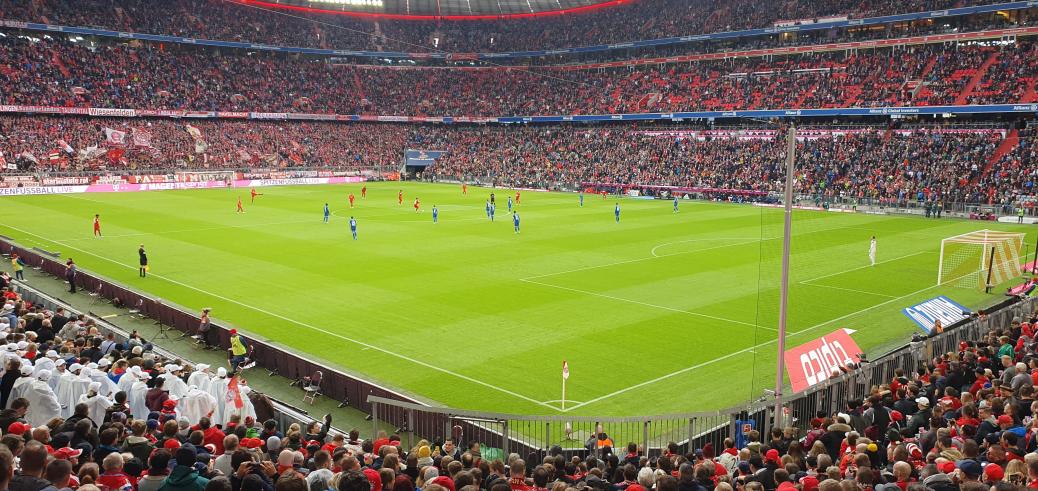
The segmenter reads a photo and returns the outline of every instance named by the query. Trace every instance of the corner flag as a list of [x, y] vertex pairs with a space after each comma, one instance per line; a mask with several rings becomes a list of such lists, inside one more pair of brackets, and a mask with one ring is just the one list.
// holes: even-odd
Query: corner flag
[[562, 376], [564, 380], [569, 378], [569, 370], [567, 361], [564, 360], [562, 364]]

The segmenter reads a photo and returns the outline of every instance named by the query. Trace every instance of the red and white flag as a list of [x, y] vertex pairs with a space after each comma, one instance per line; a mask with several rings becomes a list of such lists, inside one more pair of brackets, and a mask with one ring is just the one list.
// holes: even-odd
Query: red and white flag
[[106, 144], [116, 146], [121, 146], [126, 144], [126, 132], [117, 130], [110, 128], [103, 128], [106, 136]]
[[151, 141], [152, 137], [149, 131], [140, 129], [136, 129], [133, 133], [133, 143], [135, 147], [151, 147]]
[[243, 407], [243, 402], [241, 394], [237, 375], [232, 376], [228, 384], [226, 396], [226, 402], [233, 404], [235, 408], [240, 409]]
[[565, 381], [569, 378], [569, 373], [568, 362], [564, 360], [562, 364], [562, 376]]

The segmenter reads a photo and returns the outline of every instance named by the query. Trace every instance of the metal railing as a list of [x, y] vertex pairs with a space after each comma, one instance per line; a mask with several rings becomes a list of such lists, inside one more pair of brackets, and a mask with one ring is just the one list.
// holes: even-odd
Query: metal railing
[[[523, 457], [537, 455], [538, 459], [557, 446], [567, 453], [591, 454], [601, 449], [596, 434], [605, 433], [619, 454], [632, 442], [647, 456], [657, 456], [672, 443], [683, 453], [711, 443], [719, 453], [728, 437], [739, 443], [750, 428], [768, 436], [773, 420], [773, 409], [766, 399], [721, 410], [650, 416], [616, 417], [573, 416], [564, 414], [536, 416], [462, 410], [453, 408], [432, 407], [375, 396], [367, 398], [374, 418], [398, 426], [407, 448], [414, 446], [420, 438], [434, 441], [450, 436], [457, 442], [479, 442], [484, 449], [483, 459], [515, 453]], [[879, 386], [890, 382], [899, 368], [910, 374], [940, 354], [957, 351], [960, 342], [980, 339], [989, 329], [1008, 326], [1013, 317], [1029, 317], [1038, 307], [1038, 299], [1010, 297], [985, 311], [983, 315], [973, 315], [924, 340], [909, 343], [851, 371], [829, 379], [788, 398], [784, 408], [788, 428], [794, 428], [803, 436], [811, 419], [820, 414], [829, 415], [846, 411], [848, 401], [863, 401]]]

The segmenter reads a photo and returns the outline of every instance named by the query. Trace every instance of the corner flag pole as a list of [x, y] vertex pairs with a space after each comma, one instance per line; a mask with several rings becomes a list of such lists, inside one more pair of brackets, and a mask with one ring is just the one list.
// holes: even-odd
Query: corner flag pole
[[562, 367], [562, 391], [561, 406], [562, 410], [565, 410], [566, 398], [566, 381], [569, 376], [569, 372], [567, 360], [563, 360]]
[[783, 242], [778, 334], [777, 345], [777, 358], [774, 413], [774, 428], [783, 428], [783, 419], [782, 393], [784, 385], [784, 353], [787, 328], [790, 265], [789, 261], [791, 246], [791, 231], [794, 169], [795, 169], [796, 133], [795, 124], [791, 122], [788, 128], [787, 135], [786, 176], [784, 195], [784, 225]]

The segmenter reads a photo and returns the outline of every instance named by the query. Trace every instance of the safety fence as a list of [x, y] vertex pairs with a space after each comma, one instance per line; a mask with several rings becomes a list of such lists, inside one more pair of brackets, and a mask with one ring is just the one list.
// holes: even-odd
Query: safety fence
[[[473, 411], [419, 405], [381, 397], [370, 397], [373, 417], [408, 431], [402, 443], [410, 447], [420, 438], [435, 440], [449, 435], [457, 442], [477, 442], [490, 448], [491, 453], [515, 454], [538, 461], [554, 447], [560, 447], [564, 453], [586, 455], [600, 449], [599, 434], [604, 434], [619, 453], [630, 443], [634, 443], [649, 456], [658, 455], [674, 443], [682, 453], [711, 444], [719, 452], [728, 437], [739, 446], [745, 443], [749, 430], [756, 430], [767, 436], [774, 422], [773, 403], [763, 399], [752, 403], [720, 410], [666, 415], [607, 418], [603, 417], [558, 415], [535, 416]], [[1038, 304], [1034, 298], [1011, 297], [979, 314], [969, 316], [931, 337], [910, 342], [891, 352], [789, 397], [783, 407], [783, 429], [792, 428], [802, 437], [813, 417], [847, 411], [847, 402], [866, 400], [874, 388], [890, 382], [899, 368], [910, 374], [941, 354], [958, 351], [960, 341], [979, 340], [991, 328], [1008, 326], [1013, 318], [1033, 315]]]

